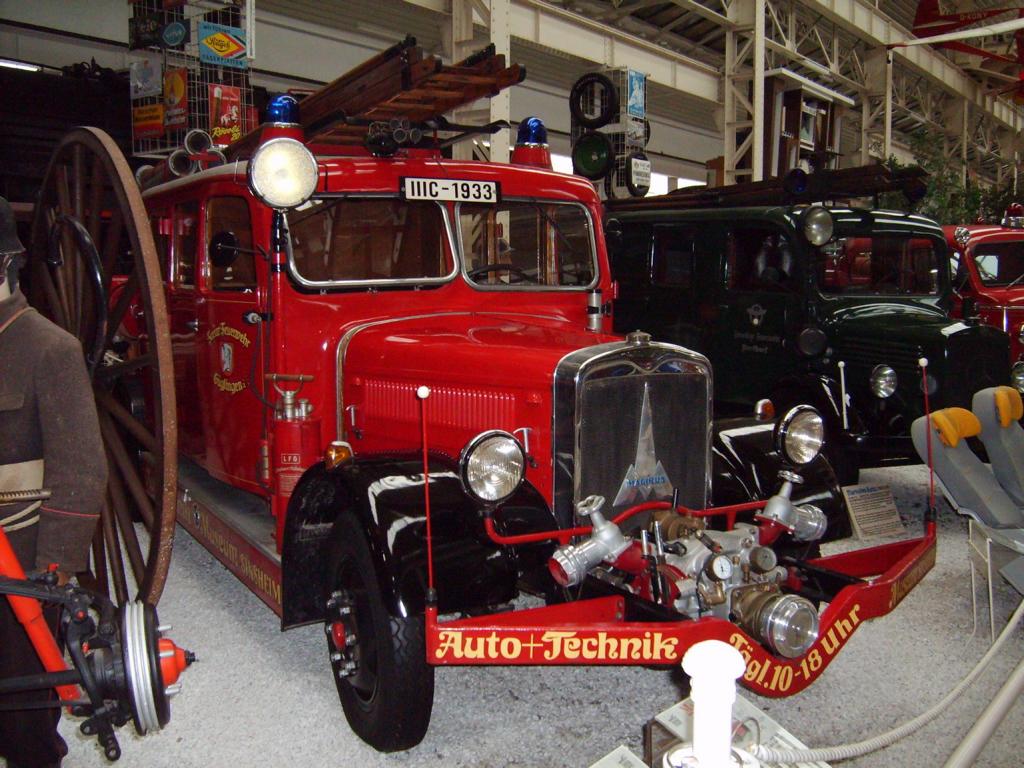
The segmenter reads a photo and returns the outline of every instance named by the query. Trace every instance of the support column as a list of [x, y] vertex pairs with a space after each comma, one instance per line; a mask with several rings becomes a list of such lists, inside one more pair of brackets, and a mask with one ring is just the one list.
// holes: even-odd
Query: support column
[[765, 0], [735, 0], [728, 8], [727, 18], [737, 26], [726, 32], [726, 57], [723, 87], [724, 157], [724, 184], [732, 184], [742, 180], [762, 180], [764, 173], [764, 103], [765, 41]]
[[964, 98], [961, 121], [961, 186], [966, 189], [968, 178], [968, 153], [969, 131], [969, 123], [970, 109], [966, 100]]
[[[511, 0], [450, 0], [450, 7], [449, 44], [444, 46], [446, 55], [454, 64], [489, 44], [494, 43], [496, 53], [504, 55], [509, 62], [510, 54]], [[465, 140], [452, 147], [453, 158], [463, 160], [474, 159], [508, 162], [510, 142], [509, 131], [501, 131], [494, 135], [478, 137], [476, 143], [472, 140]], [[452, 118], [455, 122], [482, 124], [496, 120], [510, 120], [510, 95], [507, 89], [485, 103], [481, 100], [454, 111]], [[475, 39], [475, 25], [483, 25], [485, 32], [483, 38]], [[490, 144], [490, 150], [483, 146], [484, 141]]]

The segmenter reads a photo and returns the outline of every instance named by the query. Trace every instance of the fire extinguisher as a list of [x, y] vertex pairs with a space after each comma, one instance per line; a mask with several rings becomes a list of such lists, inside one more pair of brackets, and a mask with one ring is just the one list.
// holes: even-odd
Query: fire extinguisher
[[[297, 395], [305, 382], [311, 381], [314, 377], [304, 374], [271, 374], [264, 377], [273, 384], [280, 397], [275, 405], [272, 427], [272, 512], [275, 518], [276, 540], [280, 549], [283, 538], [284, 523], [289, 499], [303, 472], [318, 460], [321, 454], [321, 419], [312, 415], [312, 406], [308, 399], [298, 399]], [[298, 385], [293, 389], [284, 389], [278, 382], [294, 382]]]

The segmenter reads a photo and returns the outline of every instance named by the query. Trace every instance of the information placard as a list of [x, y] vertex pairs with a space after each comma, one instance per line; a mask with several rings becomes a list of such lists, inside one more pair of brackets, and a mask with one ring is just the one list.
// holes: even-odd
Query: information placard
[[861, 539], [874, 536], [902, 534], [905, 530], [896, 507], [890, 487], [886, 485], [871, 485], [862, 484], [841, 488], [848, 507], [856, 536]]

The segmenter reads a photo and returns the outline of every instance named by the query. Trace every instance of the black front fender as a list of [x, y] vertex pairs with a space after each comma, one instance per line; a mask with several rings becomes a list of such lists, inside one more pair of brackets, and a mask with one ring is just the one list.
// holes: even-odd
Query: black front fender
[[714, 426], [712, 496], [713, 505], [720, 506], [765, 499], [775, 493], [780, 487], [779, 471], [785, 469], [798, 473], [805, 482], [794, 488], [791, 498], [794, 504], [813, 504], [821, 508], [828, 518], [828, 529], [823, 541], [849, 537], [851, 530], [848, 513], [834, 473], [826, 458], [820, 455], [806, 465], [796, 466], [783, 457], [775, 445], [775, 422], [746, 417], [716, 420]]
[[[412, 615], [423, 611], [427, 586], [426, 525], [421, 455], [410, 454], [357, 460], [329, 471], [322, 462], [306, 470], [289, 502], [282, 553], [283, 628], [323, 619], [323, 605], [337, 564], [337, 534], [334, 525], [341, 515], [355, 517], [366, 536], [381, 592], [390, 611], [395, 615]], [[515, 596], [520, 557], [514, 549], [498, 547], [485, 536], [482, 507], [463, 491], [454, 462], [447, 457], [431, 456], [429, 485], [435, 578], [440, 612], [473, 611], [510, 600]], [[551, 517], [546, 504], [533, 488], [525, 484], [495, 515], [500, 520], [504, 506], [517, 511], [517, 517], [536, 517], [547, 528]]]

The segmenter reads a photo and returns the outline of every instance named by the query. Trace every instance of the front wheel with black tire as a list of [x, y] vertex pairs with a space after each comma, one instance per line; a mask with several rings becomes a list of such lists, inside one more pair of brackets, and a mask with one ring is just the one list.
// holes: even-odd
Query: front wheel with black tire
[[327, 597], [325, 630], [331, 667], [341, 704], [351, 728], [364, 741], [379, 751], [392, 752], [412, 748], [422, 740], [429, 724], [433, 704], [434, 670], [426, 661], [423, 615], [404, 617], [392, 615], [385, 606], [365, 535], [353, 519], [342, 518], [336, 526], [338, 547], [332, 587]]

